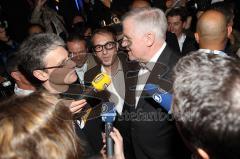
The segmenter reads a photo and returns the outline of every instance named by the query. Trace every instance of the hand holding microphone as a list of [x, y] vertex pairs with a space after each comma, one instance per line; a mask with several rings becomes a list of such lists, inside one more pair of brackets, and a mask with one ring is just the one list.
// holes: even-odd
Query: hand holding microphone
[[[93, 87], [90, 87], [84, 91], [80, 98], [82, 100], [74, 101], [73, 104], [77, 102], [84, 101], [86, 102], [86, 99], [89, 97], [94, 97], [96, 93], [101, 91], [105, 90], [107, 86], [111, 83], [111, 79], [110, 76], [104, 73], [100, 73], [93, 79], [92, 84]], [[96, 108], [94, 109], [89, 105], [85, 103], [84, 107], [81, 105], [79, 105], [80, 111], [78, 111], [79, 113], [76, 118], [81, 118], [80, 128], [83, 128], [89, 117], [93, 118], [96, 117], [100, 116], [101, 111], [102, 110], [98, 111], [100, 109]]]
[[89, 87], [85, 90], [84, 91], [81, 97], [82, 100], [82, 98], [86, 99], [86, 98], [94, 96], [95, 93], [100, 92], [104, 90], [110, 85], [111, 81], [111, 80], [110, 76], [105, 73], [101, 73], [99, 74], [95, 77], [91, 83], [92, 85], [93, 86]]
[[105, 122], [105, 129], [106, 141], [107, 153], [107, 157], [111, 157], [110, 158], [114, 156], [114, 147], [113, 140], [110, 135], [111, 131], [112, 133], [113, 127], [113, 122], [115, 121], [116, 113], [115, 107], [114, 103], [110, 102], [107, 102], [102, 105], [102, 114], [101, 112], [102, 121]]
[[[110, 135], [114, 142], [114, 159], [125, 159], [124, 152], [123, 143], [123, 139], [119, 131], [114, 127], [113, 126], [113, 131], [111, 131]], [[109, 159], [109, 157], [107, 157], [106, 152], [106, 145], [104, 145], [104, 147], [102, 149], [100, 153], [102, 154], [103, 159]], [[104, 133], [103, 136], [103, 143], [106, 143], [106, 137]]]
[[149, 95], [152, 97], [155, 102], [156, 102], [169, 113], [170, 113], [171, 109], [172, 99], [173, 95], [168, 92], [167, 92], [164, 90], [163, 90], [156, 85], [154, 84], [146, 84], [144, 88], [144, 89], [148, 94]]

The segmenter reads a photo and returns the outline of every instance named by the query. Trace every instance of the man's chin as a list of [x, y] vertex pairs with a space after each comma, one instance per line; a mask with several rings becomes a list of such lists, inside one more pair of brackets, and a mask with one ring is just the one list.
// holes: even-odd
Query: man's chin
[[109, 67], [113, 65], [113, 62], [105, 62], [101, 64], [105, 67]]
[[69, 75], [65, 78], [64, 83], [65, 84], [69, 84], [67, 85], [72, 84], [77, 81], [78, 78], [76, 74], [73, 74]]
[[129, 55], [129, 59], [132, 61], [137, 61], [137, 58], [131, 55]]

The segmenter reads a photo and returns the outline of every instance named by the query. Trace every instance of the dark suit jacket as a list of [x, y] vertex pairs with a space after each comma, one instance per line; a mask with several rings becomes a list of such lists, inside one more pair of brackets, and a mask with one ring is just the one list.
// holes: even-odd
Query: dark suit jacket
[[187, 35], [185, 40], [183, 44], [182, 53], [181, 51], [181, 56], [184, 56], [193, 51], [199, 50], [197, 49], [199, 48], [197, 43], [194, 37]]
[[194, 37], [191, 33], [186, 33], [186, 38], [183, 44], [182, 52], [180, 52], [180, 49], [177, 38], [175, 34], [170, 32], [167, 32], [166, 35], [166, 41], [169, 47], [176, 52], [182, 57], [186, 55], [192, 51], [195, 51], [199, 49], [197, 48], [199, 48], [197, 43]]
[[[131, 141], [131, 136], [129, 132], [130, 130], [130, 122], [129, 120], [125, 120], [122, 115], [117, 114], [114, 125], [120, 132], [124, 140], [124, 150], [125, 158], [128, 159], [134, 159], [133, 147]], [[126, 89], [125, 95], [125, 99], [127, 95], [127, 91], [129, 86], [129, 81], [127, 77], [127, 72], [133, 68], [134, 67], [136, 67], [136, 63], [128, 61], [127, 55], [120, 53], [118, 56], [121, 62], [124, 74], [125, 84], [125, 91]], [[87, 85], [89, 85], [89, 82], [91, 82], [97, 74], [101, 73], [101, 66], [99, 65], [97, 66], [96, 66], [85, 73], [84, 80]], [[123, 109], [122, 113], [124, 114], [128, 112], [129, 112], [129, 107], [127, 103], [124, 103]], [[96, 127], [94, 132], [90, 132], [93, 134], [90, 136], [98, 136], [97, 133], [100, 133], [101, 130], [96, 130]], [[94, 140], [101, 140], [99, 139], [95, 138]], [[102, 95], [102, 98], [104, 98], [104, 95]], [[91, 128], [93, 126], [93, 122], [92, 124]], [[100, 120], [102, 119], [98, 119], [96, 120]], [[94, 138], [92, 137], [93, 138], [89, 140], [91, 140]], [[98, 98], [100, 96], [99, 94]]]
[[[141, 159], [175, 159], [184, 158], [182, 159], [190, 158], [187, 153], [184, 145], [176, 129], [175, 124], [172, 120], [171, 116], [161, 108], [158, 104], [153, 102], [151, 99], [146, 97], [146, 92], [143, 91], [138, 102], [137, 107], [131, 107], [131, 134], [136, 158]], [[153, 83], [158, 85], [165, 90], [170, 91], [172, 87], [172, 83], [171, 78], [172, 70], [179, 58], [168, 46], [166, 46], [153, 68], [146, 83]], [[130, 97], [135, 100], [135, 95], [134, 97]], [[138, 79], [135, 79], [136, 84]]]

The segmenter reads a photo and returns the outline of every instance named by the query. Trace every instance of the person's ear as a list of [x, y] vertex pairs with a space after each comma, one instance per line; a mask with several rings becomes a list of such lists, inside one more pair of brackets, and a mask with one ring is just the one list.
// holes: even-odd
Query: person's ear
[[202, 159], [209, 159], [209, 156], [208, 155], [203, 149], [199, 148], [198, 147], [197, 152], [199, 155], [200, 157], [201, 155]]
[[233, 26], [229, 25], [227, 27], [227, 36], [229, 39], [232, 33], [232, 27]]
[[199, 35], [196, 31], [196, 33], [194, 33], [195, 39], [197, 42], [198, 44], [199, 42]]
[[41, 81], [46, 81], [50, 78], [49, 77], [48, 73], [45, 72], [41, 70], [34, 70], [33, 73], [34, 76]]
[[146, 46], [150, 47], [151, 46], [152, 46], [155, 40], [155, 34], [151, 32], [147, 33], [146, 33], [144, 37], [144, 39]]

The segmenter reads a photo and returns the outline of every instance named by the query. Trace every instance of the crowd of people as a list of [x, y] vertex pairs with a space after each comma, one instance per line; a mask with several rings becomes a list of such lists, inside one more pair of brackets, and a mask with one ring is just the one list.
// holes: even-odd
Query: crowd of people
[[[63, 17], [47, 5], [46, 0], [37, 0], [30, 19], [26, 38], [21, 42], [17, 42], [7, 35], [7, 22], [3, 17], [0, 21], [0, 101], [0, 158], [7, 159], [16, 158], [23, 159], [37, 158], [42, 159], [109, 158], [106, 153], [106, 136], [103, 122], [101, 117], [102, 107], [106, 102], [112, 102], [117, 115], [110, 136], [114, 142], [114, 159], [179, 159], [201, 158], [206, 159], [236, 159], [240, 158], [238, 139], [240, 134], [239, 124], [240, 70], [240, 43], [239, 28], [234, 28], [234, 1], [218, 1], [210, 0], [196, 1], [172, 0], [161, 1], [135, 0], [131, 1], [126, 10], [114, 9], [113, 1], [84, 1], [84, 7], [80, 9], [80, 1], [75, 1], [81, 13], [73, 17], [71, 24], [66, 24]], [[145, 88], [146, 84], [155, 84], [162, 91], [173, 95], [171, 109], [167, 111], [147, 93]], [[102, 73], [106, 74], [111, 78], [111, 83], [104, 86], [104, 90], [98, 92], [93, 86], [93, 82], [98, 81], [95, 77]], [[160, 100], [165, 100], [163, 95]]]

